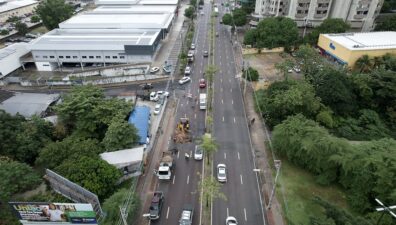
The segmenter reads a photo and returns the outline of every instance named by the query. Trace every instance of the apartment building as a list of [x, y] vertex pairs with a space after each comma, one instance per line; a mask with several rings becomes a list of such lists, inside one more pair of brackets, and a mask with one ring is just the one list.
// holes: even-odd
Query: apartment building
[[378, 15], [383, 4], [383, 0], [256, 0], [255, 11], [253, 15], [254, 17], [259, 19], [276, 16], [284, 16], [293, 19], [299, 27], [315, 27], [321, 24], [326, 18], [340, 18], [349, 24], [352, 28], [363, 31], [369, 31], [373, 29], [375, 19]]

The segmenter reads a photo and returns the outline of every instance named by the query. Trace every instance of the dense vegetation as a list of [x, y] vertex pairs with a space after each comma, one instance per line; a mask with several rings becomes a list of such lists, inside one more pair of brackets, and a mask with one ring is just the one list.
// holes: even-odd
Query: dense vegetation
[[73, 10], [72, 6], [68, 4], [63, 0], [45, 0], [40, 2], [36, 9], [36, 14], [40, 17], [42, 21], [44, 26], [49, 30], [53, 29], [58, 28], [58, 24], [68, 19], [72, 16], [73, 12]]
[[[76, 87], [63, 97], [63, 102], [53, 108], [59, 117], [58, 122], [54, 125], [38, 117], [34, 117], [28, 120], [19, 115], [12, 116], [0, 109], [0, 175], [1, 179], [0, 184], [0, 212], [1, 222], [8, 225], [19, 224], [9, 210], [6, 203], [16, 194], [33, 189], [44, 181], [40, 178], [45, 174], [43, 169], [48, 168], [54, 171], [98, 195], [101, 201], [111, 196], [116, 190], [118, 180], [122, 175], [120, 171], [100, 158], [99, 154], [106, 151], [113, 151], [132, 147], [137, 144], [138, 137], [136, 128], [126, 122], [126, 118], [132, 107], [131, 103], [115, 98], [106, 98], [100, 88], [92, 86]], [[56, 198], [56, 194], [49, 192], [44, 195], [32, 196], [33, 201], [45, 201]]]
[[[273, 130], [273, 138], [274, 150], [282, 157], [286, 158], [292, 163], [309, 171], [315, 176], [318, 183], [323, 185], [338, 184], [342, 186], [347, 193], [347, 199], [351, 208], [365, 216], [365, 222], [351, 220], [348, 224], [372, 224], [378, 217], [380, 213], [372, 213], [376, 205], [374, 198], [378, 198], [387, 204], [393, 204], [396, 200], [396, 179], [394, 179], [396, 171], [396, 67], [394, 56], [386, 55], [380, 59], [372, 60], [369, 69], [350, 71], [329, 64], [312, 48], [308, 46], [301, 46], [296, 53], [296, 64], [300, 65], [305, 79], [293, 80], [287, 79], [273, 83], [268, 89], [257, 91], [258, 103], [268, 124]], [[311, 224], [344, 224], [352, 217], [343, 212], [344, 223], [339, 223], [335, 216], [342, 212], [331, 208], [328, 203], [317, 202], [334, 217], [322, 218], [310, 218]], [[380, 224], [392, 224], [392, 220], [389, 215], [385, 215]]]

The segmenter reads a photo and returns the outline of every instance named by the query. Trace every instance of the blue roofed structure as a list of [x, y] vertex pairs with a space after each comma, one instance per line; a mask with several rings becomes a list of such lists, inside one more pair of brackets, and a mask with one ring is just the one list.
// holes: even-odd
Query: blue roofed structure
[[128, 121], [129, 124], [133, 124], [137, 129], [138, 130], [138, 134], [140, 137], [139, 144], [146, 144], [147, 140], [148, 132], [149, 128], [150, 112], [150, 108], [147, 106], [136, 106], [130, 115]]

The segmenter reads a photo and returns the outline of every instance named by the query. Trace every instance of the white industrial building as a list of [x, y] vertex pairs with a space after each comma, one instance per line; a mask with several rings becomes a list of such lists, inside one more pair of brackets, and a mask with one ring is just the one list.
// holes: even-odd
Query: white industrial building
[[4, 77], [17, 69], [22, 66], [22, 64], [20, 60], [20, 57], [28, 53], [29, 51], [28, 47], [28, 43], [16, 43], [2, 49], [0, 49], [0, 79]]
[[105, 64], [146, 62], [150, 62], [157, 48], [158, 44], [161, 39], [161, 29], [56, 29], [31, 42], [31, 51], [38, 70], [43, 71], [50, 71], [55, 69], [66, 63], [79, 63], [82, 68], [84, 68], [85, 63], [100, 63], [106, 66]]
[[179, 1], [180, 0], [95, 0], [95, 5], [138, 5], [178, 5]]
[[104, 5], [98, 7], [91, 12], [90, 13], [102, 14], [109, 13], [109, 14], [114, 13], [123, 13], [144, 14], [150, 14], [167, 13], [171, 14], [176, 13], [177, 6], [175, 5], [154, 6], [152, 5], [114, 5], [108, 6], [110, 5]]
[[363, 31], [369, 31], [373, 29], [375, 19], [378, 15], [383, 4], [383, 0], [256, 0], [255, 11], [253, 16], [259, 19], [276, 16], [284, 16], [293, 19], [299, 27], [310, 26], [315, 27], [321, 24], [326, 18], [339, 18], [350, 24], [351, 28], [359, 29]]

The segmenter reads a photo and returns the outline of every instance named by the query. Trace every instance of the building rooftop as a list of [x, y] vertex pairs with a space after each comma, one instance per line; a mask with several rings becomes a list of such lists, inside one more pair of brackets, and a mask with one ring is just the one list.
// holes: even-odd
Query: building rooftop
[[8, 1], [0, 1], [0, 13], [1, 13], [12, 10], [23, 7], [38, 3], [38, 1], [34, 0], [10, 0]]
[[174, 13], [176, 10], [176, 5], [167, 5], [163, 6], [149, 5], [119, 5], [113, 6], [108, 5], [104, 6], [100, 6], [88, 13], [94, 13], [92, 14], [99, 13], [97, 14], [102, 13], [102, 14], [107, 13], [127, 13], [140, 14], [140, 13], [144, 14], [148, 14], [169, 13]]
[[138, 0], [95, 0], [95, 5], [133, 5], [138, 3], [140, 1]]
[[2, 67], [0, 67], [0, 79], [7, 75], [21, 66], [20, 63], [20, 57], [26, 54], [30, 51], [28, 48], [29, 44], [27, 43], [15, 43], [11, 45], [4, 48], [0, 49], [0, 65], [2, 65]]
[[179, 1], [180, 0], [140, 0], [138, 4], [143, 5], [177, 5]]
[[99, 49], [106, 50], [124, 50], [126, 45], [152, 45], [160, 33], [160, 29], [55, 29], [31, 42], [31, 50], [95, 50]]
[[396, 32], [392, 32], [379, 32], [357, 33], [353, 33], [331, 34], [322, 34], [327, 38], [345, 47], [350, 50], [365, 50], [388, 49], [396, 49]]
[[122, 14], [94, 14], [86, 13], [84, 14], [77, 15], [59, 24], [59, 28], [65, 29], [167, 29], [172, 21], [174, 14], [132, 14], [128, 13]]
[[107, 152], [100, 154], [100, 157], [107, 162], [117, 168], [122, 168], [128, 166], [132, 164], [141, 162], [143, 160], [144, 148], [145, 147], [137, 147], [137, 148], [121, 150], [112, 152]]
[[34, 115], [42, 116], [43, 114], [52, 103], [57, 101], [61, 96], [58, 94], [49, 94], [27, 93], [15, 93], [15, 95], [2, 102], [0, 105], [0, 109], [4, 110], [8, 113], [12, 115], [16, 115], [18, 113], [22, 115], [28, 119]]

